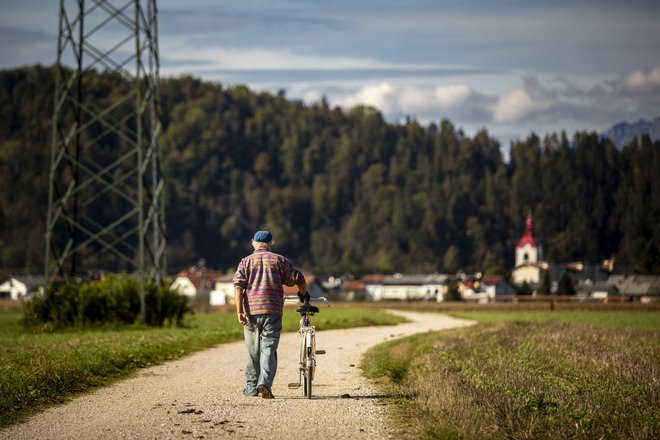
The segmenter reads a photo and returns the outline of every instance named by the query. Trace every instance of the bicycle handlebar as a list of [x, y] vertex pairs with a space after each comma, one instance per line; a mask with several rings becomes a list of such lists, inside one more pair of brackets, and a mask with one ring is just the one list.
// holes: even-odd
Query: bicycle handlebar
[[[292, 303], [301, 304], [300, 298], [296, 295], [294, 296], [284, 296], [284, 300], [286, 304], [286, 302]], [[328, 301], [327, 298], [323, 297], [310, 297], [310, 302], [324, 302], [327, 306], [331, 306], [330, 305]]]

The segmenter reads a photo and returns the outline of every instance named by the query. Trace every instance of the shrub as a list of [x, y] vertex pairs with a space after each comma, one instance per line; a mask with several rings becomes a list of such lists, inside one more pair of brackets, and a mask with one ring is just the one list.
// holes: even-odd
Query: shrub
[[[110, 275], [99, 281], [82, 282], [78, 280], [72, 280], [60, 285], [51, 285], [43, 296], [36, 297], [25, 305], [23, 323], [27, 326], [46, 325], [53, 330], [70, 327], [83, 327], [110, 325], [122, 325], [138, 323], [140, 315], [140, 283], [136, 278], [117, 275]], [[158, 286], [151, 282], [146, 282], [145, 287], [146, 312], [145, 317], [146, 324], [153, 326], [161, 326], [166, 323], [180, 325], [186, 313], [191, 312], [188, 302], [188, 298], [170, 290], [165, 286]]]

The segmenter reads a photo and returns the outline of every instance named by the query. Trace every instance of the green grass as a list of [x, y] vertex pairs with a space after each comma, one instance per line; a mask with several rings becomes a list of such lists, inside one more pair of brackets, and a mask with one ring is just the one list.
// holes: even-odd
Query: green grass
[[[474, 327], [420, 335], [379, 345], [369, 352], [363, 365], [366, 374], [384, 382], [393, 394], [413, 396], [397, 405], [403, 438], [465, 438], [470, 439], [499, 438], [613, 438], [651, 439], [660, 438], [660, 331], [645, 329], [650, 321], [647, 312], [640, 312], [638, 317], [607, 312], [599, 317], [552, 312], [527, 315], [509, 313], [493, 316], [480, 313], [460, 313], [465, 317], [487, 321]], [[597, 325], [578, 321], [596, 321]]]
[[[242, 339], [243, 331], [234, 313], [201, 314], [188, 317], [184, 328], [149, 328], [136, 326], [119, 329], [99, 329], [91, 331], [64, 331], [53, 333], [26, 333], [18, 326], [21, 312], [0, 312], [0, 427], [20, 420], [29, 413], [42, 409], [47, 405], [63, 401], [80, 392], [103, 385], [124, 377], [139, 368], [149, 366], [218, 344]], [[373, 325], [387, 325], [399, 323], [402, 319], [377, 309], [324, 308], [312, 319], [318, 330]], [[283, 331], [295, 331], [298, 327], [299, 316], [287, 307], [283, 322]]]
[[487, 323], [498, 323], [511, 321], [518, 322], [545, 322], [556, 320], [567, 322], [591, 325], [601, 327], [628, 328], [643, 328], [651, 330], [660, 330], [660, 312], [656, 311], [471, 311], [467, 312], [449, 312], [448, 314], [461, 318], [469, 319]]

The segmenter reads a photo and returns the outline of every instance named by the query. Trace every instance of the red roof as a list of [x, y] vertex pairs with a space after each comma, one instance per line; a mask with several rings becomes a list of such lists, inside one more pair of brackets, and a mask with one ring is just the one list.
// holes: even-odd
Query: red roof
[[359, 280], [350, 280], [346, 282], [344, 286], [344, 290], [349, 291], [359, 291], [364, 290], [365, 286], [363, 282]]
[[534, 248], [538, 247], [534, 237], [532, 219], [531, 214], [528, 214], [527, 218], [524, 232], [521, 238], [516, 247], [516, 248], [520, 248], [527, 244]]
[[482, 284], [491, 285], [495, 285], [502, 281], [504, 277], [501, 275], [484, 275], [481, 279]]
[[[202, 271], [195, 267], [190, 268], [182, 271], [177, 274], [177, 277], [188, 278], [196, 288], [200, 288], [202, 283]], [[219, 271], [209, 270], [211, 269], [206, 269], [204, 273], [204, 283], [206, 289], [214, 289], [214, 281], [222, 275]]]
[[375, 274], [367, 274], [369, 275], [364, 275], [361, 279], [361, 281], [365, 284], [379, 284], [383, 282], [385, 278], [385, 275]]
[[[288, 286], [284, 285], [283, 286], [284, 295], [295, 295], [297, 294], [299, 290], [297, 285], [292, 286]], [[308, 286], [312, 283], [313, 283], [315, 279], [315, 275], [306, 275], [304, 276], [307, 286]]]

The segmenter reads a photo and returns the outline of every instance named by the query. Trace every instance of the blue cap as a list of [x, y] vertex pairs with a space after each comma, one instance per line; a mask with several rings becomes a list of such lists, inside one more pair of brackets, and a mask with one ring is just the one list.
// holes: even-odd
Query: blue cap
[[273, 242], [272, 241], [272, 234], [268, 231], [257, 231], [254, 236], [253, 239], [254, 242], [269, 243]]

